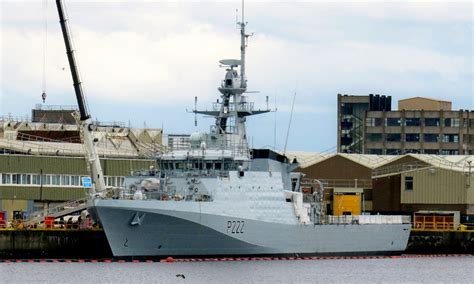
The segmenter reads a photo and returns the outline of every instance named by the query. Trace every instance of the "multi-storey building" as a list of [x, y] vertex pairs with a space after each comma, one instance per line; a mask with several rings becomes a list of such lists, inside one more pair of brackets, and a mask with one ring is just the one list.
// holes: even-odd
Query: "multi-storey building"
[[337, 146], [338, 152], [351, 153], [364, 153], [364, 133], [365, 127], [364, 119], [367, 111], [391, 111], [391, 97], [389, 96], [372, 95], [366, 96], [362, 96], [344, 95], [338, 94], [338, 108], [337, 112], [338, 118], [338, 125]]
[[[344, 152], [375, 154], [394, 154], [417, 153], [451, 155], [474, 154], [474, 112], [467, 110], [451, 110], [451, 102], [417, 97], [399, 101], [397, 111], [368, 109], [356, 119], [352, 118], [358, 122], [357, 128], [348, 128], [344, 116], [338, 116], [339, 131], [338, 152]], [[343, 145], [345, 135], [350, 135], [352, 139], [352, 144]], [[351, 103], [346, 100], [343, 105], [338, 107], [347, 108]], [[345, 96], [338, 96], [338, 103], [344, 101]], [[366, 100], [370, 96], [361, 96]]]

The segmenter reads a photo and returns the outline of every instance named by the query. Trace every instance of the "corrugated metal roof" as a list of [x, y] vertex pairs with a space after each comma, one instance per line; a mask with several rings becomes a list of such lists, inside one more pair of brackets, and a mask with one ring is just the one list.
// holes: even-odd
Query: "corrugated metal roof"
[[[469, 169], [469, 161], [474, 161], [474, 155], [440, 155], [418, 154], [407, 154], [393, 157], [397, 157], [391, 161], [395, 161], [403, 158], [404, 157], [409, 156], [414, 158], [420, 161], [438, 168], [462, 172], [467, 172]], [[399, 172], [404, 172], [403, 170]], [[379, 166], [383, 166], [383, 164]]]
[[352, 161], [360, 164], [365, 167], [373, 169], [394, 160], [398, 156], [384, 155], [358, 154], [336, 153], [328, 153], [306, 152], [287, 152], [286, 156], [291, 159], [296, 157], [301, 166], [301, 168], [305, 168], [321, 162], [335, 156], [339, 156]]
[[302, 168], [306, 168], [307, 167], [315, 164], [330, 157], [334, 156], [334, 153], [329, 153], [307, 152], [302, 152], [297, 151], [293, 152], [286, 152], [286, 156], [291, 160], [296, 157], [297, 161], [300, 163], [300, 167]]
[[[451, 170], [464, 172], [467, 171], [469, 166], [468, 161], [474, 161], [474, 155], [440, 155], [418, 154], [392, 155], [382, 155], [360, 154], [334, 153], [302, 152], [287, 152], [286, 155], [290, 160], [296, 157], [302, 168], [306, 168], [321, 162], [335, 156], [339, 156], [357, 163], [368, 168], [373, 169], [380, 167], [404, 157], [409, 156], [436, 167]], [[474, 163], [472, 165], [474, 168]]]

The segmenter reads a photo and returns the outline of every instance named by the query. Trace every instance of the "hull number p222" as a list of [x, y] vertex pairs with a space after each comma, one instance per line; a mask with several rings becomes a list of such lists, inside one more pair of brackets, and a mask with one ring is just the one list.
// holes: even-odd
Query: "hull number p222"
[[244, 232], [245, 221], [241, 220], [234, 220], [230, 221], [231, 220], [227, 221], [227, 233], [236, 234], [243, 234]]

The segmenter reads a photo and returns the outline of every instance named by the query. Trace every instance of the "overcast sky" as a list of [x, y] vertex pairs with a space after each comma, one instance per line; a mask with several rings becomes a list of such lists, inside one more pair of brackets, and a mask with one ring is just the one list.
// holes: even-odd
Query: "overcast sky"
[[[293, 95], [297, 93], [292, 125], [288, 142], [288, 150], [321, 151], [334, 150], [336, 145], [336, 102], [338, 93], [364, 95], [369, 93], [391, 95], [394, 109], [399, 99], [418, 96], [452, 100], [454, 109], [474, 109], [473, 85], [473, 5], [471, 1], [461, 2], [365, 1], [361, 2], [319, 1], [247, 1], [245, 14], [249, 32], [253, 32], [247, 51], [248, 90], [260, 92], [249, 94], [249, 99], [264, 109], [266, 96], [270, 96], [270, 106], [278, 108], [278, 112], [251, 117], [247, 120], [249, 136], [254, 147], [273, 146], [280, 150], [284, 147]], [[218, 59], [239, 58], [239, 32], [236, 28], [236, 8], [240, 8], [240, 1], [66, 1], [81, 76], [92, 116], [101, 121], [122, 121], [135, 127], [164, 128], [166, 133], [187, 133], [208, 129], [211, 119], [198, 116], [198, 127], [194, 128], [194, 115], [185, 111], [194, 108], [194, 95], [199, 97], [198, 108], [209, 108], [219, 95], [217, 89], [226, 71], [218, 67]], [[44, 73], [48, 105], [76, 105], [72, 83], [54, 1], [1, 1], [1, 32], [0, 115], [26, 116], [41, 99]]]

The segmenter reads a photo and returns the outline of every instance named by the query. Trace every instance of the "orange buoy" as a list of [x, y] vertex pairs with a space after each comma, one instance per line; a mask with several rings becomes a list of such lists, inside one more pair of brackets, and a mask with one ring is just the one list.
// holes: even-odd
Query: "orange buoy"
[[166, 262], [170, 263], [174, 262], [174, 259], [170, 256], [166, 258]]

